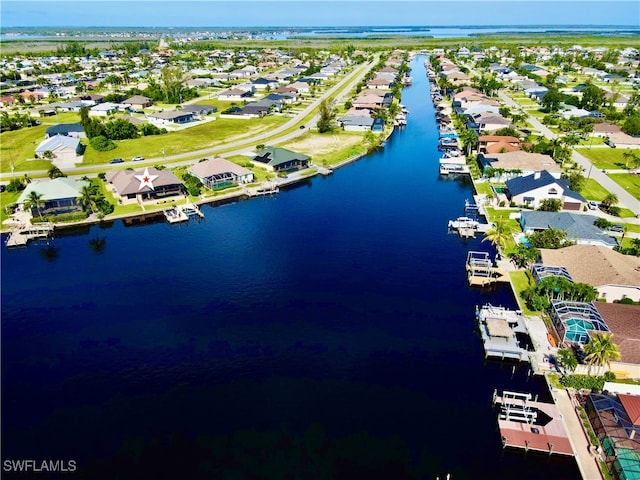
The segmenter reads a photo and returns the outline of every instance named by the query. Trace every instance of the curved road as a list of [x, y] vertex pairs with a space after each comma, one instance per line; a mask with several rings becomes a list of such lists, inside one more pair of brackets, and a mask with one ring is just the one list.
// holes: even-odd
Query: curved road
[[[633, 196], [620, 185], [607, 176], [602, 170], [596, 167], [585, 157], [573, 149], [572, 156], [573, 160], [581, 166], [587, 174], [587, 178], [592, 178], [602, 185], [606, 190], [617, 195], [619, 201], [618, 205], [628, 209], [635, 213], [636, 219], [625, 219], [624, 221], [631, 223], [638, 223], [640, 216], [640, 201]], [[529, 123], [548, 139], [554, 139], [559, 136], [551, 131], [536, 118], [529, 114], [524, 110], [528, 117]], [[519, 105], [503, 92], [499, 91], [499, 96], [509, 107], [521, 109]]]
[[[286, 141], [301, 135], [316, 124], [319, 115], [314, 116], [306, 125], [304, 129], [296, 129], [277, 138], [278, 134], [297, 125], [303, 118], [319, 106], [322, 100], [329, 97], [339, 90], [343, 89], [341, 93], [335, 97], [336, 102], [351, 92], [351, 91], [378, 62], [379, 56], [376, 56], [373, 61], [360, 66], [314, 101], [302, 111], [283, 124], [269, 132], [266, 137], [264, 133], [247, 138], [227, 143], [214, 147], [186, 152], [169, 156], [150, 158], [140, 162], [136, 162], [137, 166], [146, 166], [158, 164], [169, 164], [173, 166], [188, 165], [194, 163], [193, 157], [213, 154], [224, 151], [223, 156], [230, 156], [240, 154], [255, 147], [256, 142], [263, 143], [267, 141], [274, 144]], [[74, 172], [103, 171], [115, 168], [110, 163], [75, 167], [63, 171], [72, 177]], [[21, 177], [25, 174], [30, 175], [46, 175], [47, 170], [32, 170], [0, 174], [0, 179], [8, 179], [14, 177]], [[234, 147], [241, 147], [231, 152], [227, 150]], [[188, 160], [176, 161], [187, 157], [191, 158]]]

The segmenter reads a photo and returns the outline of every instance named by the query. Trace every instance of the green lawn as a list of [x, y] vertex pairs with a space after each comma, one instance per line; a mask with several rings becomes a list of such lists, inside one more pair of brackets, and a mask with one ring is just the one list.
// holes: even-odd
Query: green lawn
[[20, 191], [16, 192], [9, 192], [5, 191], [5, 192], [0, 193], [0, 223], [9, 218], [9, 214], [6, 212], [6, 208], [14, 204], [20, 195], [21, 193]]
[[45, 132], [48, 127], [44, 125], [34, 127], [24, 128], [14, 131], [0, 133], [0, 171], [5, 172], [10, 172], [12, 162], [16, 171], [23, 171], [33, 169], [48, 169], [50, 165], [50, 161], [38, 160], [26, 160], [33, 159], [35, 154], [35, 149], [44, 138]]
[[609, 177], [621, 186], [637, 199], [640, 200], [640, 175], [624, 174], [610, 174]]
[[164, 148], [164, 155], [169, 156], [199, 149], [209, 148], [256, 135], [264, 134], [284, 123], [289, 119], [282, 117], [272, 116], [260, 119], [228, 119], [222, 118], [208, 123], [161, 135], [149, 136], [128, 140], [116, 141], [117, 148], [106, 152], [98, 152], [89, 146], [85, 152], [83, 164], [94, 164], [107, 163], [111, 158], [121, 157], [129, 161], [133, 156], [142, 155], [147, 158], [162, 157]]
[[477, 182], [473, 185], [475, 185], [476, 192], [480, 195], [484, 194], [488, 196], [492, 198], [493, 194], [490, 183], [484, 182], [479, 183]]
[[596, 180], [590, 178], [586, 180], [585, 185], [580, 193], [585, 199], [589, 200], [593, 200], [599, 202], [603, 200], [609, 193], [606, 189], [599, 184]]
[[513, 287], [516, 292], [516, 296], [518, 303], [520, 307], [526, 315], [535, 315], [540, 313], [528, 309], [526, 304], [521, 297], [521, 293], [534, 283], [534, 281], [529, 272], [524, 270], [522, 271], [517, 271], [509, 272], [510, 277]]
[[583, 148], [578, 148], [577, 151], [591, 161], [597, 168], [615, 170], [626, 168], [626, 161], [623, 157], [624, 149], [600, 148], [595, 149]]

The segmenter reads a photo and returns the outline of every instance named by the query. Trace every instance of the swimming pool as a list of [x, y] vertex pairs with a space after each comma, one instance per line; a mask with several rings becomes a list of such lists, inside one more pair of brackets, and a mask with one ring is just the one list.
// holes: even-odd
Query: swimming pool
[[584, 344], [588, 343], [589, 339], [588, 330], [594, 330], [594, 325], [587, 320], [576, 318], [570, 318], [564, 322], [565, 324], [565, 337], [567, 341]]

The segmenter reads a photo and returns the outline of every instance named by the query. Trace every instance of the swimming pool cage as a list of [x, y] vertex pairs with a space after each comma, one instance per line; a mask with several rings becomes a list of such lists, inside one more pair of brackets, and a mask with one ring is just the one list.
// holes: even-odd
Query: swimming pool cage
[[569, 301], [553, 300], [551, 307], [551, 317], [555, 328], [562, 343], [573, 345], [577, 344], [583, 346], [590, 341], [589, 332], [592, 331], [610, 333], [610, 329], [596, 308], [593, 303]]

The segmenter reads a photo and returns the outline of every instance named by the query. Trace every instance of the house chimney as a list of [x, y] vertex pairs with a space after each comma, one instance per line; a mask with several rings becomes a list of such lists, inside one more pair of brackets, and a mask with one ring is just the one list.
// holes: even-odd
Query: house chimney
[[635, 429], [632, 429], [629, 437], [632, 441], [635, 437], [635, 433], [636, 433]]
[[536, 180], [540, 179], [541, 175], [541, 171], [535, 171], [534, 174], [534, 179]]

